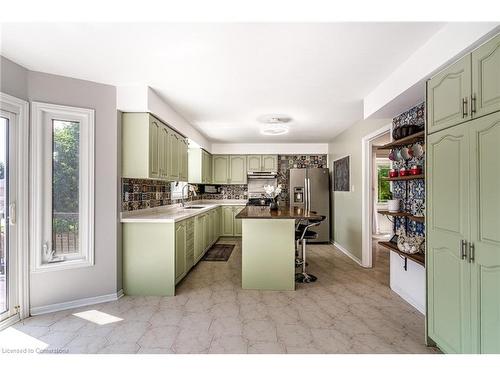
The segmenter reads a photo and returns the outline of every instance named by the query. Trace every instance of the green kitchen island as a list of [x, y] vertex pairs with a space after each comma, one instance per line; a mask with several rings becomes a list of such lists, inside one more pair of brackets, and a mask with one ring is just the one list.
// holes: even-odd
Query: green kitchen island
[[295, 290], [295, 224], [297, 219], [320, 219], [319, 215], [297, 207], [283, 206], [272, 212], [269, 207], [253, 206], [247, 206], [236, 215], [236, 219], [242, 219], [242, 289], [287, 291]]

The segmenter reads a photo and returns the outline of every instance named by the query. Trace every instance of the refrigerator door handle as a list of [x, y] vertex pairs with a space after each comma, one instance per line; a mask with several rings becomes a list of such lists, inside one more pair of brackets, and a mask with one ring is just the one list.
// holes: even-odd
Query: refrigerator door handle
[[307, 189], [308, 189], [307, 184], [307, 178], [304, 178], [304, 197], [303, 195], [304, 203], [304, 209], [308, 210], [307, 209], [307, 203], [308, 205], [307, 200], [308, 196]]
[[307, 209], [309, 212], [311, 208], [311, 203], [310, 186], [310, 180], [311, 179], [307, 178], [307, 186], [308, 184], [307, 191], [308, 196], [307, 201], [308, 206]]

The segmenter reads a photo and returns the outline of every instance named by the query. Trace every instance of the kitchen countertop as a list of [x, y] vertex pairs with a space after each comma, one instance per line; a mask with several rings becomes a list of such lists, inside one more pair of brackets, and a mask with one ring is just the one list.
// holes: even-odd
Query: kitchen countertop
[[187, 219], [208, 211], [219, 206], [236, 205], [246, 205], [247, 200], [201, 200], [187, 202], [186, 207], [193, 206], [204, 206], [200, 209], [185, 209], [178, 205], [163, 206], [152, 208], [130, 211], [121, 212], [121, 223], [173, 223]]
[[321, 215], [315, 214], [310, 211], [307, 211], [301, 208], [295, 207], [283, 206], [274, 211], [270, 210], [269, 207], [253, 206], [247, 206], [235, 216], [238, 219], [321, 219]]

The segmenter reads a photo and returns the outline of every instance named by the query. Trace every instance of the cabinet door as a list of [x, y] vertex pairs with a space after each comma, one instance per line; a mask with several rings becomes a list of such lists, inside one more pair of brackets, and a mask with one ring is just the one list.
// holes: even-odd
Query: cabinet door
[[149, 176], [152, 178], [160, 178], [160, 132], [161, 124], [154, 117], [150, 116], [149, 133]]
[[213, 184], [228, 184], [228, 155], [213, 155]]
[[230, 163], [229, 184], [246, 184], [247, 182], [246, 160], [246, 156], [242, 155], [230, 155]]
[[469, 239], [469, 210], [468, 206], [469, 194], [469, 147], [468, 124], [463, 124], [429, 136], [427, 144], [427, 204], [428, 208], [427, 239], [428, 313], [428, 333], [443, 351], [450, 353], [470, 353], [470, 269], [467, 259], [462, 258], [461, 241]]
[[195, 242], [194, 227], [194, 223], [195, 219], [191, 217], [191, 219], [186, 220], [186, 272], [190, 270], [194, 264], [194, 254]]
[[221, 208], [219, 207], [217, 207], [215, 211], [215, 233], [216, 241], [221, 235]]
[[208, 248], [209, 244], [210, 229], [209, 228], [209, 218], [207, 214], [204, 214], [203, 217], [203, 251], [204, 251]]
[[428, 124], [427, 129], [428, 133], [432, 133], [466, 121], [470, 120], [470, 108], [471, 80], [471, 56], [468, 55], [463, 58], [434, 77], [427, 83], [427, 112]]
[[175, 278], [177, 283], [185, 274], [186, 272], [186, 227], [184, 222], [175, 224], [175, 229]]
[[208, 160], [207, 164], [208, 170], [207, 182], [208, 184], [213, 183], [213, 172], [212, 155], [210, 154], [208, 154]]
[[223, 206], [222, 209], [222, 236], [233, 236], [234, 218], [233, 206]]
[[471, 174], [470, 179], [471, 195], [470, 204], [471, 230], [470, 241], [474, 248], [470, 255], [471, 268], [472, 324], [472, 332], [474, 347], [473, 353], [493, 353], [500, 354], [500, 190], [500, 158], [499, 154], [500, 134], [500, 112], [477, 119], [470, 123], [471, 143], [470, 162]]
[[262, 167], [263, 171], [268, 172], [277, 172], [278, 162], [278, 156], [276, 155], [262, 155]]
[[215, 226], [214, 211], [212, 211], [208, 214], [209, 226], [209, 245], [213, 243], [215, 239]]
[[169, 132], [167, 126], [161, 126], [160, 133], [160, 138], [159, 142], [160, 150], [159, 154], [160, 156], [160, 161], [159, 165], [160, 177], [163, 179], [169, 179]]
[[179, 178], [180, 181], [188, 181], [188, 147], [187, 140], [183, 138], [181, 138], [179, 144], [180, 145], [179, 150], [179, 159], [180, 163]]
[[241, 236], [242, 234], [242, 219], [236, 219], [235, 216], [245, 207], [243, 206], [235, 206], [234, 208], [233, 206], [234, 228], [234, 236]]
[[169, 144], [170, 148], [169, 153], [170, 178], [173, 180], [179, 180], [179, 157], [178, 159], [179, 136], [174, 132], [170, 132], [170, 140]]
[[260, 155], [247, 155], [247, 171], [250, 172], [258, 172], [262, 171], [262, 156]]
[[491, 40], [472, 52], [472, 109], [474, 117], [482, 116], [496, 111], [500, 111], [500, 34]]
[[203, 149], [202, 152], [202, 170], [201, 174], [202, 178], [202, 183], [207, 183], [208, 169], [208, 155]]
[[204, 249], [203, 240], [204, 242], [204, 232], [203, 219], [203, 215], [199, 215], [195, 217], [195, 226], [194, 228], [195, 232], [194, 255], [195, 264], [200, 258], [203, 253]]

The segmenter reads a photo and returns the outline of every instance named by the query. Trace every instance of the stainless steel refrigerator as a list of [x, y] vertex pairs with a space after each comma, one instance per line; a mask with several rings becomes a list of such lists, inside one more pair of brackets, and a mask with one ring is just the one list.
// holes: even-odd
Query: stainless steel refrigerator
[[329, 172], [328, 168], [304, 168], [300, 169], [290, 169], [289, 190], [289, 205], [311, 210], [327, 217], [319, 226], [311, 229], [318, 233], [318, 238], [312, 242], [330, 242], [330, 226], [329, 222], [330, 200], [329, 177]]

